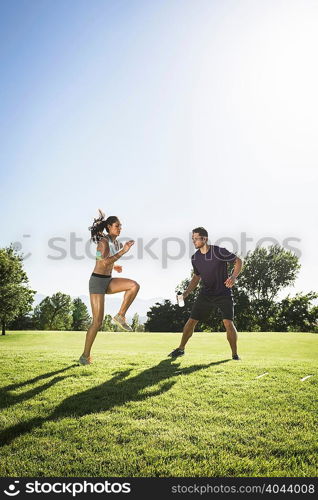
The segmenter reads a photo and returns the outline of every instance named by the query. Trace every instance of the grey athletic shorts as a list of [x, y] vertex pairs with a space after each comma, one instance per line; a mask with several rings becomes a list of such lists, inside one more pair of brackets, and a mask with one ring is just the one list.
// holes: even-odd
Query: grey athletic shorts
[[89, 283], [89, 293], [92, 294], [106, 294], [107, 289], [110, 281], [111, 281], [112, 277], [111, 275], [104, 275], [96, 273], [93, 272], [90, 278]]

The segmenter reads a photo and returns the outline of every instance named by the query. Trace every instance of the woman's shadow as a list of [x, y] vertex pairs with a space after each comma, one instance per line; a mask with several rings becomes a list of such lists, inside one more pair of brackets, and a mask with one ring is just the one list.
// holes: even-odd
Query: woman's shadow
[[[0, 409], [8, 408], [9, 407], [22, 402], [25, 400], [31, 399], [45, 390], [52, 386], [56, 383], [64, 379], [65, 377], [59, 375], [74, 367], [79, 366], [75, 364], [59, 370], [57, 370], [39, 375], [33, 378], [26, 381], [14, 384], [9, 385], [0, 389]], [[33, 384], [41, 380], [47, 379], [54, 376], [56, 376], [51, 380], [50, 380], [45, 384], [31, 389], [20, 394], [14, 395], [10, 393], [27, 385]]]
[[[127, 378], [132, 370], [132, 368], [121, 372], [116, 372], [112, 378], [97, 386], [71, 396], [63, 400], [48, 417], [38, 417], [22, 423], [15, 425], [3, 430], [0, 434], [0, 445], [5, 445], [10, 443], [16, 438], [49, 421], [54, 421], [71, 416], [76, 416], [80, 417], [92, 413], [105, 412], [115, 407], [121, 406], [128, 402], [135, 401], [142, 401], [161, 394], [169, 390], [176, 382], [175, 380], [168, 380], [178, 375], [187, 375], [230, 361], [229, 359], [182, 368], [177, 364], [165, 359], [155, 366], [153, 366], [132, 377]], [[159, 388], [154, 387], [163, 382]]]

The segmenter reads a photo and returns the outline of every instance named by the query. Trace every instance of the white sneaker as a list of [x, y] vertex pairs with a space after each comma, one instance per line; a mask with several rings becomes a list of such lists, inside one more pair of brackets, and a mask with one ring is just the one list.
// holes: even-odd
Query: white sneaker
[[81, 355], [78, 361], [80, 363], [78, 364], [84, 365], [88, 365], [92, 364], [92, 358], [90, 357], [87, 358], [83, 355]]
[[117, 325], [121, 328], [126, 331], [133, 331], [131, 327], [127, 324], [125, 318], [122, 317], [118, 314], [112, 318], [112, 322]]

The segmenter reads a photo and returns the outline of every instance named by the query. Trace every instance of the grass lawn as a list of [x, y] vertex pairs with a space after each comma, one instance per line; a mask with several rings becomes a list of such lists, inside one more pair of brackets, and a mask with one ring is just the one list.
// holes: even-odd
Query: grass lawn
[[[239, 333], [239, 352], [243, 361], [232, 361], [225, 333], [195, 333], [189, 342], [185, 357], [172, 361], [165, 356], [178, 345], [180, 334], [168, 333], [98, 333], [93, 351], [94, 365], [82, 367], [76, 364], [84, 343], [85, 332], [8, 332], [6, 336], [0, 336], [1, 361], [0, 394], [0, 476], [80, 476], [84, 477], [133, 476], [210, 476], [293, 476], [300, 477], [317, 476], [318, 466], [317, 426], [318, 335], [307, 333]], [[313, 376], [301, 382], [308, 374]]]

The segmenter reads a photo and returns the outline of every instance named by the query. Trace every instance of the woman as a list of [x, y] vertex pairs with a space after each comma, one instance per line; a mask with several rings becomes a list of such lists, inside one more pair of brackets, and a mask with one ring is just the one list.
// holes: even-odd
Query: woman
[[[87, 331], [85, 345], [83, 353], [79, 359], [79, 364], [86, 365], [93, 363], [90, 354], [91, 348], [96, 336], [102, 325], [104, 317], [104, 302], [105, 294], [112, 294], [125, 291], [125, 293], [122, 304], [117, 315], [112, 318], [113, 322], [119, 326], [124, 330], [131, 331], [131, 327], [126, 322], [125, 315], [129, 307], [135, 298], [140, 288], [139, 284], [135, 281], [123, 278], [112, 278], [112, 274], [113, 267], [118, 273], [122, 272], [122, 267], [113, 264], [122, 256], [129, 251], [134, 242], [132, 239], [123, 245], [116, 240], [120, 234], [122, 226], [117, 216], [110, 216], [105, 221], [105, 214], [99, 209], [99, 218], [94, 219], [93, 225], [88, 229], [91, 231], [91, 241], [97, 242], [96, 255], [96, 262], [95, 267], [89, 281], [89, 291], [93, 317], [92, 323]], [[107, 234], [103, 233], [105, 229]]]

